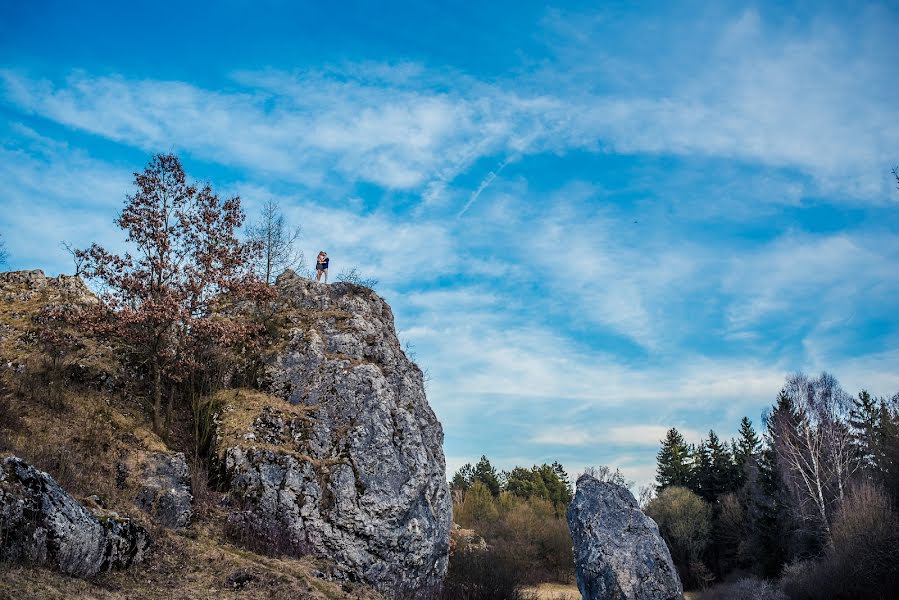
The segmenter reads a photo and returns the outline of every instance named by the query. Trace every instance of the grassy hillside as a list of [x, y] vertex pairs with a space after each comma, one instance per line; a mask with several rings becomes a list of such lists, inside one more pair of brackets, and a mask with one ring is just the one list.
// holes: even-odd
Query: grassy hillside
[[[233, 544], [224, 533], [226, 513], [221, 494], [207, 487], [203, 465], [192, 460], [195, 523], [180, 532], [157, 527], [135, 504], [138, 465], [145, 453], [181, 451], [192, 457], [193, 426], [189, 411], [173, 420], [178, 424], [165, 441], [152, 432], [145, 399], [119, 369], [113, 350], [99, 345], [73, 331], [62, 330], [46, 317], [46, 309], [82, 299], [86, 290], [74, 279], [55, 280], [32, 275], [0, 281], [0, 458], [13, 453], [52, 475], [67, 491], [87, 506], [98, 505], [136, 519], [152, 533], [156, 549], [149, 561], [125, 571], [79, 580], [41, 568], [4, 564], [0, 570], [0, 598], [212, 598], [382, 598], [361, 584], [344, 584], [322, 577], [330, 568], [325, 560], [265, 557]], [[118, 478], [123, 468], [133, 476]]]

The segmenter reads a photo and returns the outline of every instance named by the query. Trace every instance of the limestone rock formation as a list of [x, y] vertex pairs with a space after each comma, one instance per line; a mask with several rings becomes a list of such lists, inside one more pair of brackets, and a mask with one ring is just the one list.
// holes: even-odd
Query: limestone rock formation
[[93, 303], [97, 300], [80, 278], [63, 274], [56, 277], [47, 277], [42, 270], [31, 270], [29, 271], [12, 271], [0, 273], [0, 293], [4, 302], [22, 302], [43, 296], [45, 301], [52, 299], [58, 302], [65, 301], [77, 303]]
[[167, 528], [184, 528], [190, 525], [193, 513], [192, 508], [192, 496], [190, 490], [190, 472], [183, 453], [174, 453], [152, 452], [145, 455], [141, 469], [140, 487], [135, 502], [143, 510], [154, 516], [155, 520]]
[[442, 428], [425, 397], [422, 371], [404, 355], [397, 338], [390, 307], [370, 289], [346, 283], [320, 285], [287, 272], [276, 280], [279, 297], [272, 322], [281, 328], [265, 367], [264, 383], [271, 395], [267, 400], [248, 393], [230, 399], [220, 416], [218, 448], [236, 509], [231, 515], [232, 531], [253, 546], [299, 554], [309, 553], [333, 559], [350, 579], [361, 579], [392, 595], [426, 596], [439, 587], [447, 569], [451, 510], [451, 502], [446, 479]]
[[143, 527], [114, 513], [101, 512], [93, 513], [79, 503], [59, 486], [53, 478], [29, 465], [19, 458], [9, 456], [0, 463], [0, 561], [14, 561], [46, 565], [71, 575], [86, 577], [114, 569], [121, 569], [143, 560], [150, 548], [150, 536]]
[[578, 479], [576, 494], [568, 509], [567, 516], [573, 542], [578, 586], [585, 600], [683, 600], [683, 590], [668, 549], [654, 521], [640, 510], [632, 494], [623, 486], [600, 481], [590, 475], [583, 475]]

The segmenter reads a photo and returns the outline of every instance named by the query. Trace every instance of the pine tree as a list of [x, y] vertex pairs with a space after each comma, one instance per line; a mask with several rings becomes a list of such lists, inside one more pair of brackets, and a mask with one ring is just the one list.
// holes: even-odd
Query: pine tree
[[498, 476], [496, 471], [484, 454], [474, 468], [473, 480], [481, 481], [487, 488], [494, 497], [498, 496], [501, 488]]
[[563, 501], [567, 504], [572, 499], [573, 495], [572, 486], [568, 476], [562, 465], [558, 462], [554, 461], [551, 466], [556, 475], [566, 490], [566, 499]]
[[711, 466], [710, 489], [711, 499], [715, 500], [723, 494], [729, 491], [733, 491], [735, 484], [734, 477], [733, 458], [727, 443], [722, 443], [717, 435], [713, 430], [709, 431], [708, 446], [710, 457]]
[[455, 473], [450, 484], [451, 489], [466, 492], [471, 486], [474, 475], [474, 468], [470, 463], [466, 463]]
[[862, 458], [863, 466], [870, 471], [874, 471], [878, 469], [879, 437], [882, 412], [880, 407], [882, 403], [874, 399], [866, 390], [862, 390], [857, 397], [852, 399], [852, 406], [849, 413], [849, 421], [859, 454]]
[[887, 492], [892, 496], [894, 502], [899, 503], [899, 392], [888, 400], [881, 399], [879, 403], [879, 414], [877, 432], [877, 450], [876, 461], [878, 472]]
[[691, 469], [690, 450], [681, 434], [674, 427], [667, 432], [657, 456], [657, 472], [656, 481], [658, 491], [670, 486], [688, 486], [690, 482]]
[[758, 436], [755, 431], [749, 418], [745, 416], [741, 420], [739, 436], [734, 453], [734, 459], [736, 464], [741, 466], [751, 458], [757, 459], [761, 448], [761, 443]]
[[706, 440], [701, 440], [700, 443], [691, 449], [691, 468], [688, 487], [695, 493], [709, 502], [712, 498], [710, 491], [712, 487], [712, 465], [711, 454]]
[[780, 435], [791, 435], [795, 428], [797, 417], [794, 405], [786, 391], [782, 389], [778, 396], [774, 407], [765, 419], [764, 447], [760, 455], [759, 472], [759, 484], [762, 494], [760, 499], [761, 511], [758, 523], [760, 546], [766, 550], [758, 557], [764, 576], [771, 577], [779, 575], [783, 565], [793, 558], [795, 528], [791, 514], [793, 497], [785, 485], [777, 455], [776, 446]]

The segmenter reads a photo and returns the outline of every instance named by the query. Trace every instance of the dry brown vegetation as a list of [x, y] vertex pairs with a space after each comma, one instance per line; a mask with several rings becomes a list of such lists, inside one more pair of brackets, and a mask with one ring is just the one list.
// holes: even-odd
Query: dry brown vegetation
[[74, 597], [112, 599], [139, 598], [237, 598], [382, 599], [380, 595], [359, 584], [343, 584], [314, 577], [313, 572], [327, 572], [329, 566], [312, 558], [283, 559], [260, 556], [223, 541], [222, 533], [215, 521], [224, 521], [223, 515], [210, 515], [217, 518], [193, 525], [188, 531], [180, 533], [156, 531], [156, 552], [148, 563], [126, 571], [112, 573], [89, 580], [73, 578], [46, 569], [6, 564], [0, 572], [0, 598], [70, 598]]
[[[87, 505], [93, 504], [87, 497], [97, 495], [106, 508], [137, 520], [151, 532], [155, 548], [149, 560], [126, 571], [107, 573], [89, 580], [73, 578], [37, 566], [3, 564], [0, 570], [0, 598], [313, 598], [383, 598], [366, 586], [330, 581], [320, 576], [331, 569], [327, 562], [308, 557], [300, 559], [265, 557], [232, 544], [225, 535], [226, 509], [221, 506], [222, 495], [207, 486], [202, 463], [192, 463], [195, 521], [184, 531], [170, 531], [157, 527], [134, 503], [137, 468], [145, 452], [184, 451], [190, 456], [190, 414], [185, 415], [183, 428], [169, 432], [168, 444], [153, 432], [145, 396], [134, 393], [117, 372], [110, 350], [83, 338], [70, 339], [70, 349], [52, 364], [40, 359], [46, 350], [41, 343], [46, 327], [54, 325], [42, 319], [45, 306], [65, 300], [55, 286], [29, 292], [26, 285], [0, 282], [0, 458], [15, 454], [50, 474], [71, 494]], [[252, 417], [265, 405], [275, 406], [270, 397], [253, 392], [232, 390], [215, 401], [236, 400], [224, 419], [226, 435], [235, 437], [251, 425]], [[294, 407], [279, 401], [276, 408], [288, 418], [309, 418], [309, 408]], [[116, 374], [116, 386], [97, 385], [96, 373]], [[117, 464], [123, 464], [132, 475], [123, 485], [117, 485]], [[52, 402], [47, 401], [50, 393], [56, 394]]]

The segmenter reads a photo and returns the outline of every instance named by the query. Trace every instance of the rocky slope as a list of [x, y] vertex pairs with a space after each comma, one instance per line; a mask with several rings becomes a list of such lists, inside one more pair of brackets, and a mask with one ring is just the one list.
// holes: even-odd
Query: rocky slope
[[576, 494], [568, 509], [567, 516], [573, 542], [578, 586], [585, 600], [683, 600], [683, 590], [668, 549], [654, 521], [640, 510], [632, 494], [623, 486], [601, 481], [587, 474], [578, 477]]
[[393, 596], [427, 597], [439, 588], [447, 567], [452, 507], [446, 481], [442, 429], [425, 397], [422, 372], [404, 354], [397, 339], [389, 306], [371, 290], [349, 284], [320, 285], [287, 272], [277, 280], [278, 299], [274, 311], [280, 333], [266, 360], [264, 385], [269, 395], [232, 391], [222, 392], [217, 447], [233, 508], [228, 521], [246, 545], [260, 550], [331, 557], [338, 565], [336, 576], [362, 580]]
[[[189, 410], [178, 418], [185, 431], [174, 430], [165, 441], [152, 432], [139, 380], [125, 374], [115, 350], [47, 319], [47, 311], [95, 300], [77, 277], [47, 277], [40, 271], [0, 273], [0, 460], [17, 468], [4, 467], [0, 516], [0, 598], [206, 598], [383, 598], [367, 584], [336, 579], [347, 572], [325, 557], [271, 557], [235, 542], [242, 533], [229, 523], [228, 495], [206, 487], [203, 465], [191, 459], [188, 442], [194, 433]], [[54, 328], [53, 337], [66, 339], [63, 350], [48, 343], [46, 333]], [[278, 409], [301, 409], [277, 398]], [[152, 552], [146, 553], [145, 534], [152, 536]], [[22, 457], [33, 469], [11, 457]], [[94, 574], [88, 580], [71, 577]], [[281, 453], [287, 448], [273, 445]]]
[[151, 545], [149, 533], [141, 526], [113, 512], [88, 510], [62, 489], [49, 475], [14, 457], [6, 457], [0, 465], [0, 561], [15, 561], [51, 566], [65, 573], [83, 577], [90, 576], [113, 569], [123, 569], [143, 560]]

